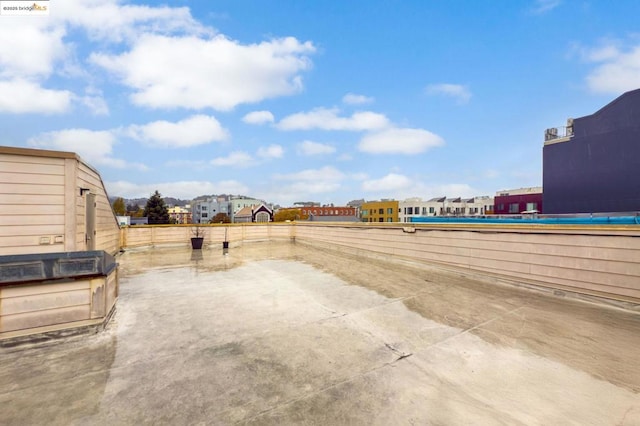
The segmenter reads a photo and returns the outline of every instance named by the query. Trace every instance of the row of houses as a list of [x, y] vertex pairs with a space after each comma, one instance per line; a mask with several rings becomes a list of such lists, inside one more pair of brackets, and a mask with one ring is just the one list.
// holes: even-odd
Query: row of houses
[[391, 199], [371, 201], [358, 200], [351, 202], [347, 206], [323, 205], [316, 203], [310, 203], [300, 206], [274, 209], [264, 201], [252, 198], [242, 197], [228, 199], [224, 197], [205, 197], [194, 200], [190, 206], [169, 208], [169, 214], [175, 223], [211, 223], [220, 219], [220, 214], [225, 214], [232, 223], [259, 222], [269, 222], [274, 220], [275, 213], [287, 212], [282, 216], [292, 220], [302, 220], [328, 222], [412, 222], [413, 218], [443, 216], [477, 216], [497, 214], [520, 214], [524, 212], [540, 212], [542, 207], [542, 187], [498, 191], [495, 197], [479, 196], [470, 198], [456, 197], [437, 197], [426, 200], [418, 197], [410, 198], [402, 201]]
[[[240, 221], [246, 221], [247, 213], [252, 208], [263, 206], [269, 210], [271, 210], [265, 201], [246, 197], [233, 197], [229, 198], [222, 196], [216, 197], [204, 197], [193, 200], [191, 204], [192, 220], [193, 223], [211, 223], [217, 215], [222, 214], [226, 215], [232, 222], [237, 222], [236, 218], [240, 213]], [[249, 208], [249, 210], [242, 210]]]

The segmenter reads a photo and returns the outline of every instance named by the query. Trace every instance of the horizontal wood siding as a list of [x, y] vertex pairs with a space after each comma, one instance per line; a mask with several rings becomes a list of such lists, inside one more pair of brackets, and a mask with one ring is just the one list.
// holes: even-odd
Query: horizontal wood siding
[[633, 227], [619, 235], [609, 235], [594, 227], [598, 234], [591, 234], [588, 227], [570, 232], [555, 231], [551, 233], [531, 232], [521, 229], [513, 230], [489, 227], [475, 231], [463, 230], [415, 228], [415, 233], [403, 231], [403, 227], [331, 226], [296, 224], [296, 240], [315, 242], [337, 247], [343, 247], [448, 267], [459, 268], [514, 280], [616, 299], [640, 302], [640, 229]]
[[65, 222], [64, 218], [65, 168], [65, 159], [25, 155], [0, 154], [0, 255], [38, 253], [64, 251]]
[[[503, 227], [490, 225], [470, 228], [452, 228], [443, 226], [436, 229], [426, 226], [406, 227], [398, 225], [349, 225], [306, 223], [284, 224], [211, 225], [203, 227], [206, 233], [206, 245], [224, 241], [225, 233], [228, 241], [235, 242], [291, 238], [313, 245], [348, 249], [357, 253], [409, 260], [440, 267], [450, 268], [500, 279], [609, 298], [640, 303], [640, 227], [577, 227], [573, 228]], [[170, 226], [135, 226], [122, 229], [125, 248], [164, 244], [187, 244], [190, 227]]]
[[76, 247], [86, 247], [85, 240], [86, 208], [85, 204], [86, 200], [86, 196], [81, 196], [79, 188], [89, 188], [92, 194], [96, 194], [96, 242], [95, 249], [102, 250], [113, 254], [119, 250], [120, 240], [120, 229], [116, 218], [109, 202], [106, 190], [99, 174], [94, 170], [82, 162], [78, 162], [77, 179], [78, 183], [76, 199]]
[[71, 282], [64, 282], [53, 284], [22, 285], [14, 287], [0, 287], [0, 333], [21, 330], [85, 320], [89, 318], [90, 306], [90, 280], [78, 280]]
[[[276, 239], [289, 239], [292, 228], [286, 224], [270, 224], [266, 225], [258, 224], [241, 224], [225, 225], [211, 224], [199, 226], [202, 234], [203, 232], [205, 245], [220, 245], [225, 239], [230, 242], [237, 242]], [[144, 225], [122, 228], [121, 245], [126, 248], [131, 248], [145, 246], [178, 245], [189, 245], [191, 237], [195, 236], [195, 227], [186, 225]]]

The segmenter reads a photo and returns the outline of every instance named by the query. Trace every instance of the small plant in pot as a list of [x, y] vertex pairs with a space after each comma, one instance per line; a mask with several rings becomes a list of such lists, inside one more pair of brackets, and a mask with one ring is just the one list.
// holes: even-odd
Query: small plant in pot
[[205, 235], [206, 233], [204, 228], [200, 226], [194, 226], [196, 227], [192, 229], [192, 235], [191, 241], [192, 249], [202, 249], [203, 244]]

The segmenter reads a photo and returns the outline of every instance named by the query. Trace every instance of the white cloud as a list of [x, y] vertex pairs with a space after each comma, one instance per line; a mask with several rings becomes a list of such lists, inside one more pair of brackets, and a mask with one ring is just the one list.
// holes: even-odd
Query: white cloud
[[424, 152], [430, 148], [443, 145], [444, 141], [438, 135], [422, 129], [404, 128], [390, 128], [378, 132], [365, 135], [361, 140], [358, 147], [360, 151], [376, 154], [416, 154]]
[[460, 104], [464, 104], [468, 103], [472, 95], [468, 87], [462, 85], [456, 84], [443, 83], [439, 84], [431, 84], [426, 87], [426, 93], [430, 95], [441, 95], [453, 98]]
[[620, 56], [621, 54], [620, 50], [618, 46], [614, 44], [607, 44], [595, 48], [589, 49], [581, 49], [582, 58], [587, 61], [592, 62], [601, 62], [609, 60], [614, 60]]
[[107, 191], [110, 196], [118, 196], [126, 198], [135, 198], [148, 197], [157, 189], [164, 196], [170, 196], [182, 199], [192, 199], [203, 194], [217, 194], [221, 193], [234, 194], [246, 194], [250, 190], [243, 184], [234, 180], [227, 180], [218, 182], [200, 181], [184, 181], [144, 184], [133, 183], [126, 181], [107, 181], [105, 184]]
[[548, 12], [558, 7], [562, 2], [562, 0], [535, 0], [533, 5], [530, 11], [535, 14], [543, 14]]
[[271, 40], [256, 44], [244, 45], [220, 35], [207, 39], [192, 36], [176, 37], [146, 34], [137, 39], [130, 51], [117, 55], [97, 53], [91, 55], [92, 62], [119, 76], [124, 84], [134, 90], [131, 99], [134, 104], [154, 108], [174, 108], [179, 107], [197, 109], [210, 107], [219, 110], [229, 110], [242, 103], [254, 103], [267, 99], [297, 93], [302, 89], [301, 72], [311, 68], [311, 62], [308, 56], [316, 50], [310, 42], [302, 43], [292, 37]]
[[206, 144], [217, 141], [225, 141], [228, 137], [228, 133], [214, 117], [205, 115], [195, 115], [177, 122], [159, 121], [152, 122], [145, 125], [132, 125], [126, 128], [125, 133], [131, 137], [144, 143], [150, 146], [165, 148], [180, 148], [196, 146]]
[[180, 7], [133, 5], [123, 4], [117, 0], [66, 0], [55, 4], [55, 14], [50, 17], [53, 21], [63, 22], [86, 29], [91, 38], [117, 43], [128, 40], [133, 40], [145, 33], [178, 34], [213, 34], [213, 30], [205, 27], [193, 18], [188, 7]]
[[256, 163], [253, 157], [247, 153], [243, 151], [235, 151], [224, 157], [218, 157], [210, 161], [213, 166], [228, 166], [242, 168], [251, 167]]
[[54, 90], [42, 88], [38, 84], [22, 79], [16, 79], [7, 81], [0, 81], [0, 112], [5, 112], [17, 114], [26, 113], [45, 113], [50, 114], [63, 113], [69, 110], [73, 96], [71, 92], [64, 90]]
[[281, 145], [273, 144], [267, 147], [260, 147], [257, 152], [257, 155], [265, 159], [272, 159], [279, 158], [283, 157], [284, 151]]
[[[86, 108], [95, 115], [106, 115], [110, 111], [102, 96], [73, 94], [68, 91], [55, 91], [45, 88], [47, 79], [54, 73], [65, 78], [77, 78], [91, 79], [91, 73], [85, 71], [77, 57], [77, 45], [69, 34], [76, 29], [85, 30], [90, 38], [106, 41], [105, 48], [110, 43], [136, 40], [145, 33], [212, 36], [214, 31], [197, 22], [191, 15], [188, 7], [175, 8], [164, 6], [125, 5], [118, 0], [66, 0], [55, 4], [55, 12], [43, 19], [16, 16], [2, 21], [0, 31], [0, 77], [5, 87], [11, 79], [14, 88], [3, 87], [0, 103], [13, 105], [2, 105], [2, 110], [17, 113], [59, 112], [68, 110], [70, 100]], [[4, 94], [17, 92], [19, 88], [26, 89], [20, 96], [8, 98]]]
[[298, 172], [287, 174], [275, 174], [272, 178], [276, 181], [284, 181], [288, 183], [280, 186], [281, 192], [289, 197], [293, 196], [298, 197], [303, 197], [309, 194], [316, 194], [332, 192], [339, 189], [345, 176], [342, 172], [331, 166], [326, 166], [319, 169], [308, 169]]
[[437, 194], [445, 194], [449, 197], [471, 197], [481, 195], [478, 191], [469, 185], [464, 183], [452, 183], [448, 184], [433, 185], [425, 186], [422, 193], [430, 194], [427, 196], [432, 197], [440, 196]]
[[48, 77], [53, 71], [55, 62], [63, 59], [68, 54], [62, 39], [66, 33], [64, 26], [58, 25], [54, 26], [45, 20], [29, 17], [12, 17], [7, 19], [3, 18], [0, 27], [0, 52], [0, 78], [26, 77]]
[[280, 180], [292, 180], [306, 182], [311, 182], [321, 180], [335, 182], [340, 181], [345, 177], [343, 173], [331, 166], [326, 166], [319, 169], [308, 169], [298, 172], [287, 174], [275, 174], [273, 179]]
[[412, 181], [407, 177], [403, 175], [391, 173], [382, 178], [371, 180], [367, 180], [362, 183], [362, 190], [369, 192], [376, 191], [384, 192], [389, 191], [398, 191], [409, 187], [412, 185]]
[[131, 167], [146, 171], [147, 167], [139, 163], [129, 163], [121, 159], [114, 158], [112, 154], [113, 148], [116, 142], [114, 134], [109, 131], [94, 131], [86, 129], [64, 129], [66, 130], [55, 131], [44, 133], [28, 140], [28, 144], [33, 147], [67, 151], [76, 153], [93, 166], [104, 166], [123, 169], [122, 168]]
[[255, 111], [245, 115], [242, 119], [242, 121], [248, 124], [260, 125], [268, 123], [273, 123], [275, 119], [273, 115], [270, 111]]
[[367, 111], [354, 113], [349, 117], [338, 117], [339, 110], [335, 108], [331, 109], [321, 108], [316, 108], [309, 112], [302, 112], [293, 114], [284, 118], [277, 124], [277, 128], [284, 130], [308, 130], [312, 129], [333, 130], [362, 131], [380, 129], [389, 126], [389, 120], [382, 114]]
[[330, 145], [320, 143], [306, 140], [297, 145], [297, 151], [299, 155], [309, 156], [316, 155], [321, 155], [334, 153], [336, 150], [336, 148]]
[[356, 94], [352, 93], [348, 93], [342, 98], [342, 102], [346, 104], [355, 105], [359, 105], [363, 104], [372, 103], [374, 100], [374, 98]]
[[109, 115], [109, 108], [100, 91], [90, 90], [84, 96], [79, 98], [80, 103], [81, 103], [92, 112], [93, 115]]
[[587, 85], [591, 91], [596, 93], [619, 94], [630, 90], [637, 89], [640, 85], [640, 45], [632, 47], [626, 51], [618, 49], [618, 47], [610, 44], [593, 49], [586, 49], [583, 53], [585, 58], [589, 61], [599, 63], [594, 70], [591, 71], [586, 78]]
[[352, 179], [358, 181], [363, 181], [368, 179], [369, 177], [370, 176], [366, 173], [362, 172], [358, 172], [356, 173], [352, 173], [348, 176]]
[[478, 190], [465, 183], [458, 183], [436, 184], [432, 183], [426, 184], [420, 181], [401, 174], [392, 172], [381, 178], [372, 180], [367, 180], [362, 183], [362, 190], [369, 194], [368, 198], [386, 198], [391, 197], [401, 200], [413, 197], [421, 197], [424, 201], [431, 198], [444, 196], [451, 197], [471, 197], [481, 195]]

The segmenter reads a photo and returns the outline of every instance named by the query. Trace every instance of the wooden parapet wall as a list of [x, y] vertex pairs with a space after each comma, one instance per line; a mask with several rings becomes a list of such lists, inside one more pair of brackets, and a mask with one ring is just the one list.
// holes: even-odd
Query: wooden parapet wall
[[353, 226], [296, 224], [296, 240], [328, 244], [376, 253], [383, 255], [452, 268], [505, 279], [526, 284], [530, 284], [635, 303], [640, 302], [640, 227], [632, 226], [599, 227], [594, 226], [516, 225], [483, 225], [401, 226]]
[[[632, 303], [640, 305], [640, 226], [528, 225], [507, 225], [485, 224], [480, 225], [448, 224], [353, 224], [295, 222], [279, 224], [241, 224], [204, 226], [207, 233], [205, 244], [221, 244], [225, 237], [232, 243], [276, 239], [290, 239], [321, 247], [329, 247], [394, 259], [406, 260], [500, 279], [507, 282], [527, 284]], [[126, 227], [122, 231], [123, 247], [131, 247], [170, 244], [188, 244], [192, 226]]]
[[[257, 224], [248, 223], [244, 224], [223, 224], [200, 225], [200, 232], [204, 233], [204, 246], [217, 245], [222, 246], [223, 241], [234, 243], [253, 241], [279, 239], [289, 239], [294, 229], [291, 224], [285, 223]], [[131, 248], [151, 246], [155, 247], [189, 245], [191, 237], [195, 235], [196, 226], [192, 225], [138, 225], [121, 228], [121, 247], [125, 248]]]

